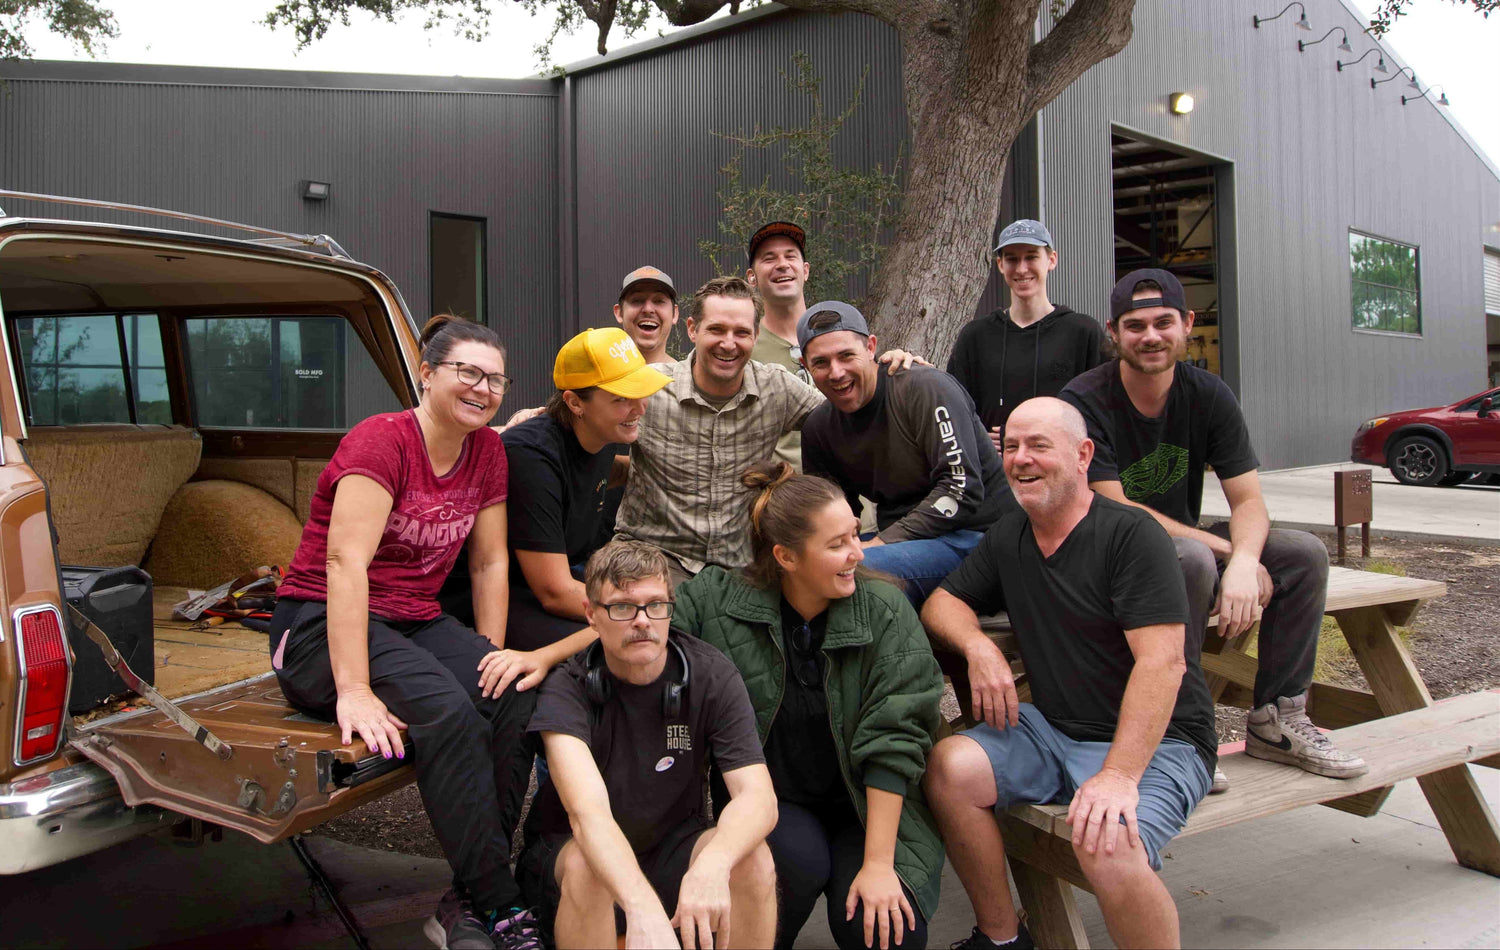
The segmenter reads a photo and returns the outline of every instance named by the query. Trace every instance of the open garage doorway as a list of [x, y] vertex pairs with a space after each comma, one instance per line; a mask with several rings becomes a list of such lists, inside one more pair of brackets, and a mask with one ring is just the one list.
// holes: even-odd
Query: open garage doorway
[[1222, 377], [1238, 391], [1237, 329], [1234, 307], [1232, 164], [1118, 129], [1112, 131], [1112, 151], [1115, 263], [1117, 278], [1136, 268], [1153, 267], [1171, 271], [1183, 284], [1188, 305], [1197, 315], [1188, 343], [1187, 360]]

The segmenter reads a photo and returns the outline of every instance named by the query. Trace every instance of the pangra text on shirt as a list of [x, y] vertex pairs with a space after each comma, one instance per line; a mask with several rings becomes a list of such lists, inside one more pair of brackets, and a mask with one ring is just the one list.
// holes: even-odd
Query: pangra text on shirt
[[401, 510], [393, 510], [389, 516], [377, 558], [398, 563], [419, 563], [424, 571], [431, 570], [446, 558], [450, 560], [457, 554], [457, 544], [465, 540], [475, 522], [481, 491], [480, 487], [470, 487], [457, 492], [449, 491], [439, 492], [408, 491], [402, 499]]

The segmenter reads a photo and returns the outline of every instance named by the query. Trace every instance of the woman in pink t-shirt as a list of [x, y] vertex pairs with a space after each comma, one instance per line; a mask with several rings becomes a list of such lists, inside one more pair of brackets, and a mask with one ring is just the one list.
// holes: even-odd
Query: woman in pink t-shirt
[[[387, 758], [406, 756], [399, 730], [407, 729], [418, 785], [436, 836], [455, 872], [454, 887], [425, 926], [429, 937], [444, 946], [539, 947], [538, 933], [509, 869], [510, 838], [527, 785], [534, 749], [525, 732], [535, 695], [511, 684], [520, 670], [504, 649], [508, 597], [507, 464], [499, 434], [489, 427], [508, 385], [503, 347], [493, 329], [458, 318], [437, 315], [421, 331], [420, 404], [413, 410], [372, 416], [350, 430], [319, 479], [304, 534], [281, 587], [271, 630], [272, 665], [288, 700], [311, 715], [337, 719], [345, 745], [357, 735]], [[442, 612], [435, 596], [467, 539], [476, 631]]]

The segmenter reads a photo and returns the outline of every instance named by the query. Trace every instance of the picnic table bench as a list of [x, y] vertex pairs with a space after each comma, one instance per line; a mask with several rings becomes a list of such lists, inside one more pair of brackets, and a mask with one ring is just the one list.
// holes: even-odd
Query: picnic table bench
[[[1206, 798], [1193, 813], [1179, 838], [1310, 804], [1321, 804], [1367, 817], [1379, 811], [1396, 781], [1416, 777], [1460, 865], [1500, 877], [1500, 829], [1466, 765], [1471, 762], [1500, 768], [1500, 692], [1475, 693], [1435, 704], [1396, 629], [1409, 623], [1425, 600], [1447, 594], [1442, 582], [1331, 567], [1325, 613], [1334, 617], [1370, 687], [1368, 691], [1315, 682], [1309, 691], [1308, 714], [1341, 748], [1365, 758], [1370, 773], [1353, 780], [1332, 779], [1248, 757], [1241, 751], [1219, 756], [1220, 766], [1232, 783], [1228, 792]], [[1008, 862], [1037, 945], [1064, 948], [1088, 946], [1070, 886], [1090, 889], [1072, 851], [1066, 805], [1028, 805], [1011, 808], [1001, 821]], [[1248, 707], [1258, 661], [1244, 651], [1253, 631], [1227, 640], [1207, 631], [1201, 664], [1216, 702]], [[1007, 616], [984, 617], [981, 625], [1016, 667], [1023, 700], [1029, 695]], [[968, 716], [968, 678], [961, 658], [945, 653], [938, 655]]]

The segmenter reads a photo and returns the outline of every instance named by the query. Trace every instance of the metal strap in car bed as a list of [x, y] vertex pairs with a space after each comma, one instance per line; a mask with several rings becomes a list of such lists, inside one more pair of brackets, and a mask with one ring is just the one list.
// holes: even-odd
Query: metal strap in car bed
[[106, 664], [131, 688], [199, 743], [223, 760], [231, 759], [234, 750], [179, 707], [165, 697], [131, 670], [103, 630], [70, 603], [68, 609], [73, 623], [82, 627], [90, 638], [103, 652]]

